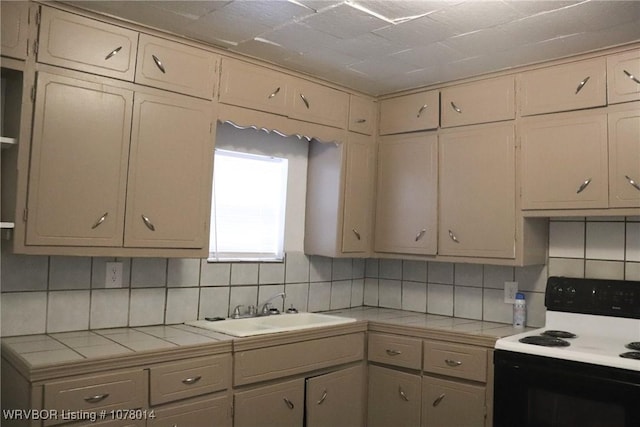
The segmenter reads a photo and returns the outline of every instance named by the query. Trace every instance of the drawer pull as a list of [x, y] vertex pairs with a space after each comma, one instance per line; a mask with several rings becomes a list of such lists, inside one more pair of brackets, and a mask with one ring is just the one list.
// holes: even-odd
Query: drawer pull
[[640, 84], [640, 80], [632, 74], [627, 71], [628, 70], [623, 70], [623, 71], [629, 78], [635, 82], [635, 83]]
[[106, 54], [105, 60], [108, 60], [117, 54], [122, 48], [122, 46], [121, 46], [111, 51], [107, 56]]
[[106, 212], [92, 225], [91, 229], [95, 229], [99, 226], [105, 221], [107, 216], [108, 216], [108, 212]]
[[109, 396], [109, 393], [103, 393], [105, 394], [90, 396], [91, 397], [86, 397], [84, 400], [89, 403], [96, 403], [100, 402], [105, 399]]
[[631, 178], [629, 176], [625, 175], [625, 178], [628, 180], [629, 184], [633, 186], [636, 190], [640, 191], [640, 185], [635, 181]]
[[460, 361], [449, 359], [445, 359], [445, 363], [449, 366], [452, 367], [456, 367], [462, 365], [462, 362]]
[[359, 242], [361, 240], [361, 236], [359, 232], [355, 229], [352, 229], [352, 231], [356, 237]]
[[590, 78], [588, 75], [585, 79], [580, 82], [576, 89], [575, 94], [578, 94], [586, 84]]
[[201, 376], [195, 376], [197, 377], [192, 377], [184, 379], [181, 381], [186, 385], [191, 385], [197, 383], [201, 378]]
[[425, 104], [418, 110], [417, 117], [418, 118], [422, 117], [421, 116], [421, 115], [428, 106], [429, 105]]
[[154, 55], [152, 55], [152, 60], [153, 58], [154, 62], [160, 71], [164, 74], [166, 73], [165, 69], [162, 63], [159, 59], [159, 58]]
[[267, 99], [272, 99], [274, 97], [280, 92], [281, 88], [279, 87], [267, 97], [269, 98]]
[[397, 350], [387, 349], [386, 352], [389, 356], [394, 356], [402, 354], [402, 352]]
[[449, 237], [456, 243], [460, 243], [458, 239], [455, 235], [451, 230], [448, 230]]
[[426, 229], [422, 229], [415, 237], [415, 241], [417, 242], [425, 235], [426, 231]]
[[154, 231], [155, 231], [155, 227], [148, 217], [147, 217], [143, 214], [142, 213], [141, 217], [145, 225], [149, 230]]
[[576, 194], [579, 194], [585, 190], [591, 182], [592, 180], [592, 178], [590, 178], [586, 180], [581, 184], [576, 192]]
[[365, 119], [358, 119], [357, 118], [356, 123], [361, 124], [366, 123], [367, 120]]
[[443, 393], [437, 398], [433, 401], [432, 405], [433, 407], [437, 407], [445, 397], [445, 394]]
[[451, 105], [451, 106], [456, 112], [461, 114], [462, 112], [462, 110], [458, 107], [456, 105], [452, 100]]
[[323, 394], [319, 401], [317, 401], [318, 406], [319, 405], [323, 403], [327, 397], [327, 390], [325, 390], [324, 389]]
[[403, 391], [401, 386], [399, 386], [398, 391], [399, 394], [401, 398], [405, 401], [409, 402], [409, 398], [407, 396], [404, 391]]
[[300, 94], [300, 97], [304, 103], [307, 109], [310, 109], [310, 105], [309, 102], [303, 94]]
[[289, 399], [285, 397], [283, 400], [289, 408], [289, 409], [293, 410], [295, 407], [295, 405]]

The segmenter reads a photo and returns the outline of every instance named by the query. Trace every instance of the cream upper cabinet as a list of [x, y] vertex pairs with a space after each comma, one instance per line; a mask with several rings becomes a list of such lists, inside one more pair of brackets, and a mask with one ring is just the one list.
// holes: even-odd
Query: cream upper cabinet
[[439, 90], [430, 91], [386, 99], [380, 102], [379, 135], [385, 135], [424, 130], [436, 129], [439, 124]]
[[442, 128], [515, 119], [515, 85], [513, 76], [504, 76], [446, 88], [441, 90], [441, 116], [442, 114], [441, 124]]
[[424, 376], [422, 380], [422, 427], [429, 427], [435, 426], [442, 427], [451, 427], [468, 426], [481, 427], [485, 425], [485, 387], [483, 386]]
[[625, 52], [607, 57], [607, 99], [610, 104], [638, 100], [640, 100], [640, 49]]
[[376, 103], [372, 100], [354, 95], [350, 95], [349, 116], [348, 130], [368, 135], [372, 135], [374, 133], [376, 120]]
[[219, 102], [282, 115], [287, 115], [288, 109], [287, 97], [290, 77], [285, 74], [266, 68], [229, 58], [222, 58], [219, 97]]
[[69, 68], [110, 77], [132, 81], [135, 74], [138, 33], [128, 29], [46, 7], [42, 7], [37, 61], [44, 63]]
[[346, 128], [347, 124], [349, 108], [349, 95], [344, 92], [302, 79], [292, 78], [292, 87], [290, 93], [291, 104], [289, 116], [292, 118], [339, 128]]
[[581, 109], [606, 105], [607, 100], [606, 87], [607, 82], [606, 71], [606, 62], [604, 58], [595, 58], [561, 65], [548, 67], [522, 73], [519, 82], [519, 111], [522, 116]]
[[207, 99], [213, 99], [215, 85], [217, 81], [217, 69], [219, 61], [219, 56], [208, 51], [183, 44], [144, 34], [140, 34], [135, 79], [137, 83]]
[[420, 426], [421, 414], [421, 377], [416, 374], [411, 374], [373, 365], [369, 365], [368, 418], [368, 427], [415, 427]]
[[4, 1], [0, 3], [1, 26], [0, 31], [0, 55], [21, 59], [26, 59], [28, 46], [29, 2], [23, 1]]
[[408, 135], [388, 136], [380, 138], [378, 150], [377, 191], [375, 233], [375, 252], [418, 254], [435, 254], [437, 250], [437, 224], [438, 138], [435, 131]]
[[553, 209], [604, 208], [608, 207], [608, 158], [607, 135], [607, 116], [604, 112], [587, 114], [579, 112], [526, 119], [521, 129], [522, 167], [522, 209]]
[[323, 375], [306, 378], [306, 400], [305, 427], [335, 427], [339, 426], [358, 427], [364, 426], [365, 403], [364, 398], [364, 365], [359, 365], [343, 369]]
[[609, 197], [610, 207], [640, 207], [640, 103], [636, 102], [629, 105], [627, 110], [608, 114], [609, 156]]
[[442, 255], [476, 257], [515, 258], [515, 156], [514, 125], [510, 123], [473, 126], [475, 127], [448, 130], [440, 133], [439, 148], [439, 182], [440, 188], [438, 253]]

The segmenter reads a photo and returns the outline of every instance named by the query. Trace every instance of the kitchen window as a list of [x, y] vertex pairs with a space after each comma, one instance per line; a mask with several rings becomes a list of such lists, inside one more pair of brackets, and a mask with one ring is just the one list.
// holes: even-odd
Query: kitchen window
[[215, 151], [211, 219], [209, 261], [282, 261], [284, 257], [284, 238], [288, 167], [288, 160], [283, 158], [217, 149]]

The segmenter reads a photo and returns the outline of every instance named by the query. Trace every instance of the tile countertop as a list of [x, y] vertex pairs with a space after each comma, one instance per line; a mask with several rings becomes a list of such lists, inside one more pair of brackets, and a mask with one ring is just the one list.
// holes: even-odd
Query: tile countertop
[[[124, 366], [143, 363], [145, 357], [154, 356], [154, 361], [170, 361], [177, 358], [216, 354], [232, 351], [234, 341], [239, 344], [255, 337], [238, 338], [194, 327], [179, 324], [175, 325], [105, 329], [10, 337], [2, 338], [2, 356], [13, 364], [29, 378], [35, 373], [49, 371], [61, 366], [74, 365], [80, 368], [85, 364], [87, 372], [100, 366], [101, 362], [107, 363], [117, 359]], [[395, 333], [492, 347], [497, 338], [523, 332], [506, 324], [372, 307], [359, 307], [351, 309], [337, 310], [326, 313], [358, 319], [363, 326], [367, 323], [369, 331]], [[295, 331], [259, 337], [262, 342], [270, 337], [294, 336]], [[165, 356], [158, 359], [158, 355]]]

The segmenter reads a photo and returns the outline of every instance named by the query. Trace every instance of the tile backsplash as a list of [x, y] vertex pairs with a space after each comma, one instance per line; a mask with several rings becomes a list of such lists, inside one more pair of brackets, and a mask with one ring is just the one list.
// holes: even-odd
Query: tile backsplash
[[[552, 219], [550, 223], [549, 257], [547, 266], [514, 267], [377, 259], [333, 259], [306, 255], [296, 252], [288, 253], [285, 263], [211, 263], [198, 259], [173, 259], [139, 258], [127, 259], [12, 255], [3, 241], [0, 275], [2, 293], [0, 327], [2, 336], [89, 329], [178, 323], [208, 316], [228, 316], [236, 305], [257, 305], [276, 293], [287, 292], [284, 306], [280, 299], [273, 301], [282, 310], [292, 304], [301, 311], [321, 311], [366, 305], [508, 323], [512, 320], [511, 305], [503, 303], [504, 281], [517, 281], [527, 300], [529, 326], [544, 325], [544, 290], [547, 275], [640, 280], [640, 217]], [[123, 262], [123, 288], [106, 289], [104, 285], [107, 261]]]

